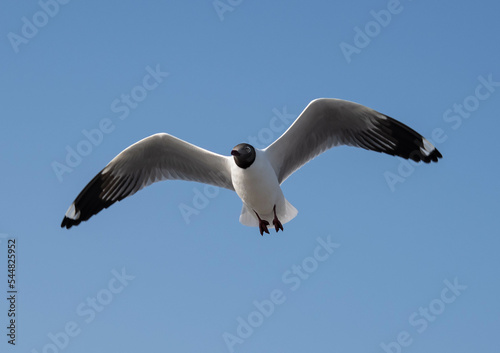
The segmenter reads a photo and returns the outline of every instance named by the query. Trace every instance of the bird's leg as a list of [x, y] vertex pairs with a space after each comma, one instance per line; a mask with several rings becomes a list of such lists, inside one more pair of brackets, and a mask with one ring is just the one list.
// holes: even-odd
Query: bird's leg
[[275, 227], [276, 232], [278, 232], [280, 228], [282, 232], [283, 231], [284, 231], [283, 227], [281, 223], [278, 219], [276, 213], [276, 205], [274, 205], [273, 209], [274, 215], [273, 224]]
[[259, 221], [259, 228], [261, 236], [263, 235], [263, 232], [266, 232], [268, 235], [269, 233], [267, 227], [269, 224], [269, 222], [265, 220], [262, 220], [255, 210], [254, 211]]

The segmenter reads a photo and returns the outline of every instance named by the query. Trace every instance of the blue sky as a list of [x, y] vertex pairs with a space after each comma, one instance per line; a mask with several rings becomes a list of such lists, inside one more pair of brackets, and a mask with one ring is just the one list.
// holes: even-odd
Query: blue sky
[[[500, 98], [498, 2], [364, 1], [293, 1], [255, 2], [234, 0], [177, 2], [61, 1], [2, 2], [0, 33], [2, 119], [0, 125], [1, 191], [0, 214], [0, 298], [7, 298], [7, 239], [17, 239], [16, 348], [7, 343], [8, 300], [0, 300], [1, 352], [135, 352], [139, 351], [206, 352], [497, 352], [496, 336], [500, 328], [499, 239], [500, 174], [497, 162]], [[356, 101], [400, 120], [435, 142], [445, 158], [433, 165], [415, 165], [393, 157], [343, 146], [327, 152], [290, 177], [282, 186], [287, 199], [300, 211], [296, 218], [285, 225], [285, 231], [261, 237], [256, 229], [238, 223], [242, 203], [235, 193], [180, 181], [160, 182], [115, 205], [70, 231], [59, 227], [65, 211], [87, 182], [124, 148], [153, 133], [166, 132], [207, 149], [227, 155], [235, 144], [253, 139], [264, 145], [278, 137], [313, 98], [332, 97]], [[183, 216], [180, 210], [187, 207], [194, 213]]]

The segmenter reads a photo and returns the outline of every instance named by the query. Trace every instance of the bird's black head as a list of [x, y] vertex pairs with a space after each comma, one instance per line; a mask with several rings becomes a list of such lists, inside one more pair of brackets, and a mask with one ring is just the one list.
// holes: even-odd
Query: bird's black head
[[251, 166], [255, 160], [256, 156], [256, 152], [253, 146], [246, 143], [242, 143], [235, 146], [231, 152], [236, 164], [241, 168], [245, 169]]

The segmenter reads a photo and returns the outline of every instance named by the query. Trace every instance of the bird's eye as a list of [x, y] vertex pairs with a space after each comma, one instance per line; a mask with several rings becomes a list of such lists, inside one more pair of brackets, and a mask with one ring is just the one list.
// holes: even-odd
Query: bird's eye
[[247, 146], [245, 149], [245, 150], [247, 153], [251, 153], [251, 148]]

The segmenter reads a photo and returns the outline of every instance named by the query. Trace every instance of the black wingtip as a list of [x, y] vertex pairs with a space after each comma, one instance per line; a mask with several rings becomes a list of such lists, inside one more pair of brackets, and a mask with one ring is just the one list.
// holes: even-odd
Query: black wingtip
[[426, 156], [427, 158], [423, 160], [424, 162], [425, 163], [438, 162], [438, 160], [442, 158], [442, 154], [434, 147], [434, 150], [427, 156]]
[[61, 228], [69, 229], [73, 226], [79, 225], [82, 221], [86, 221], [94, 215], [98, 213], [103, 209], [107, 208], [117, 201], [119, 201], [126, 196], [121, 196], [114, 199], [103, 200], [102, 195], [105, 189], [111, 184], [115, 183], [116, 179], [106, 174], [105, 176], [102, 171], [93, 178], [76, 198], [72, 206], [74, 209], [70, 213], [70, 217], [67, 217], [68, 213], [66, 214], [61, 223]]
[[81, 220], [76, 220], [69, 218], [65, 216], [62, 221], [61, 224], [61, 228], [64, 228], [69, 229], [73, 226], [76, 226], [80, 224], [81, 222]]
[[79, 225], [81, 222], [82, 224], [82, 219], [74, 219], [64, 216], [64, 217], [61, 223], [61, 228], [63, 228], [70, 229], [71, 227]]
[[402, 156], [402, 157], [413, 160], [413, 161], [418, 162], [423, 162], [427, 164], [429, 164], [433, 162], [438, 162], [438, 160], [442, 158], [442, 154], [435, 148], [426, 154], [422, 152], [421, 148], [423, 148], [423, 143], [418, 140], [414, 142], [417, 147], [417, 148], [410, 152], [407, 157]]
[[384, 150], [380, 152], [396, 155], [406, 159], [410, 159], [416, 162], [422, 162], [427, 163], [436, 162], [443, 157], [439, 150], [426, 139], [414, 130], [400, 122], [390, 117], [385, 115], [386, 119], [379, 121], [378, 128], [393, 138], [392, 140], [395, 145], [390, 151]]

